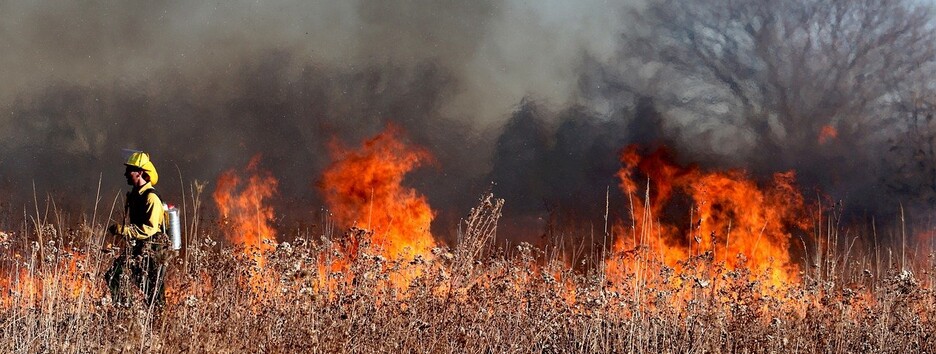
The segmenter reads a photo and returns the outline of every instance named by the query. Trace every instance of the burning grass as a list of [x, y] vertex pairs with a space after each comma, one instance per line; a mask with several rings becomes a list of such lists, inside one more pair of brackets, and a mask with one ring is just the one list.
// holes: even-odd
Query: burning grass
[[[839, 244], [834, 211], [817, 211], [828, 216], [813, 223], [791, 173], [779, 173], [768, 183], [756, 184], [741, 172], [704, 171], [671, 163], [661, 151], [642, 158], [633, 146], [622, 153], [621, 187], [630, 197], [631, 220], [612, 227], [602, 246], [588, 257], [579, 257], [586, 238], [577, 231], [551, 234], [545, 247], [497, 242], [497, 225], [505, 202], [488, 195], [465, 218], [450, 248], [437, 241], [428, 230], [434, 214], [425, 197], [401, 184], [407, 172], [432, 158], [427, 151], [403, 144], [393, 127], [352, 151], [335, 146], [335, 159], [319, 185], [330, 209], [319, 227], [285, 236], [274, 228], [275, 211], [267, 205], [280, 183], [253, 159], [244, 171], [230, 170], [222, 175], [212, 196], [221, 218], [206, 226], [198, 214], [203, 183], [192, 187], [186, 247], [170, 261], [165, 308], [144, 306], [140, 293], [130, 305], [112, 303], [102, 276], [116, 256], [95, 216], [70, 228], [57, 211], [54, 218], [34, 216], [15, 233], [0, 233], [0, 352], [477, 352], [751, 352], [932, 352], [936, 347], [935, 257], [920, 262], [920, 251], [882, 259], [877, 242], [872, 253]], [[675, 200], [688, 204], [688, 226], [668, 222]], [[641, 173], [649, 179], [644, 190], [637, 182]], [[798, 240], [803, 254], [790, 252]], [[932, 245], [932, 235], [919, 238]]]
[[[701, 252], [681, 261], [679, 272], [647, 249], [615, 254], [606, 263], [627, 262], [637, 271], [612, 276], [601, 269], [573, 272], [566, 262], [547, 256], [537, 248], [524, 243], [503, 250], [491, 247], [502, 202], [488, 196], [468, 216], [459, 239], [452, 248], [435, 247], [431, 257], [387, 259], [371, 241], [373, 232], [357, 228], [338, 234], [303, 234], [288, 242], [272, 243], [262, 250], [265, 288], [250, 286], [257, 263], [241, 246], [227, 246], [213, 240], [224, 234], [223, 228], [201, 227], [202, 232], [191, 240], [186, 256], [174, 258], [168, 284], [168, 305], [160, 311], [142, 305], [116, 306], [108, 301], [102, 276], [115, 255], [101, 251], [103, 225], [41, 225], [45, 245], [32, 242], [24, 250], [8, 241], [3, 244], [3, 301], [0, 310], [0, 350], [7, 352], [141, 351], [178, 352], [392, 352], [691, 352], [923, 352], [936, 348], [934, 317], [936, 297], [930, 287], [933, 269], [918, 268], [911, 272], [889, 267], [858, 273], [858, 282], [839, 273], [802, 272], [801, 279], [772, 290], [771, 272], [717, 260], [712, 252]], [[391, 275], [418, 272], [407, 286], [395, 286]], [[8, 238], [38, 239], [33, 228], [25, 228]]]

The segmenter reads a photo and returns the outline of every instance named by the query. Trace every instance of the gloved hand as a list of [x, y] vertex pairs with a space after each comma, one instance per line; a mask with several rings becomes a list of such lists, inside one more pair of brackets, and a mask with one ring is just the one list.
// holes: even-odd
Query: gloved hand
[[108, 232], [113, 235], [122, 235], [123, 228], [122, 225], [116, 224], [112, 225], [108, 227]]

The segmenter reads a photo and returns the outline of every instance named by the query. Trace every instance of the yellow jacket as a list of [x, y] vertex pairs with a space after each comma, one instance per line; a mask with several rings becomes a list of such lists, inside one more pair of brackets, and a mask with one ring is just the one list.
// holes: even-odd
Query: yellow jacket
[[127, 193], [125, 212], [125, 217], [129, 219], [129, 223], [117, 226], [116, 230], [118, 234], [128, 237], [140, 240], [144, 240], [149, 238], [161, 230], [160, 227], [163, 221], [164, 210], [161, 200], [150, 183], [147, 183], [137, 190], [132, 190]]

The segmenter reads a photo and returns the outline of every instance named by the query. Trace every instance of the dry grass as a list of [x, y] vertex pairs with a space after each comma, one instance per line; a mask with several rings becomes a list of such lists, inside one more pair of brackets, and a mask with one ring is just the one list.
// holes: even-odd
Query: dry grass
[[[524, 243], [505, 250], [491, 249], [502, 202], [488, 198], [470, 215], [454, 249], [438, 249], [424, 259], [392, 261], [379, 256], [367, 244], [367, 233], [356, 229], [341, 235], [302, 235], [266, 254], [267, 267], [257, 270], [246, 251], [217, 242], [218, 230], [203, 225], [190, 241], [186, 254], [172, 260], [167, 307], [160, 311], [140, 304], [118, 307], [108, 301], [102, 277], [115, 255], [103, 251], [103, 225], [81, 224], [71, 228], [53, 218], [38, 218], [15, 234], [8, 234], [2, 246], [3, 302], [0, 312], [0, 352], [419, 352], [498, 353], [638, 352], [693, 353], [861, 352], [865, 353], [932, 352], [936, 347], [936, 296], [908, 271], [861, 272], [863, 280], [847, 284], [806, 271], [801, 282], [784, 289], [765, 289], [757, 275], [723, 269], [704, 253], [686, 262], [686, 271], [676, 274], [640, 251], [611, 259], [638, 265], [645, 271], [611, 279], [599, 269], [571, 272], [566, 264]], [[391, 273], [419, 274], [407, 288], [390, 286]], [[260, 272], [267, 281], [263, 289], [249, 287], [246, 280], [251, 272]], [[16, 246], [15, 238], [33, 240], [27, 247]]]

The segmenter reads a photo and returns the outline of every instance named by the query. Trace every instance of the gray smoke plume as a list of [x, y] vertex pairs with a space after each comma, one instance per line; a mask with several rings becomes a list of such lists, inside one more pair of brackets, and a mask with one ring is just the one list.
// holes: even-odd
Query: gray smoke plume
[[411, 142], [432, 151], [437, 163], [414, 172], [405, 182], [427, 195], [439, 215], [433, 226], [440, 235], [450, 235], [478, 195], [489, 189], [507, 200], [505, 224], [512, 225], [511, 237], [530, 239], [552, 223], [594, 226], [602, 221], [607, 207], [620, 218], [627, 212], [614, 175], [620, 167], [616, 153], [627, 144], [666, 145], [682, 160], [708, 168], [744, 168], [757, 178], [794, 168], [806, 194], [828, 194], [859, 214], [895, 212], [897, 201], [924, 207], [936, 201], [930, 73], [936, 51], [930, 12], [913, 1], [826, 2], [807, 0], [776, 3], [764, 1], [627, 1], [611, 4], [604, 1], [360, 1], [199, 2], [153, 1], [143, 4], [3, 1], [0, 10], [0, 188], [6, 197], [0, 204], [13, 211], [32, 200], [34, 183], [40, 199], [51, 194], [59, 206], [77, 214], [90, 212], [100, 177], [105, 202], [123, 187], [121, 148], [151, 151], [161, 173], [160, 192], [178, 201], [185, 184], [195, 180], [212, 182], [224, 170], [243, 167], [256, 153], [281, 183], [275, 203], [284, 225], [315, 220], [322, 203], [314, 183], [330, 161], [327, 145], [334, 136], [351, 146], [383, 129], [389, 121], [402, 126]]
[[0, 181], [5, 207], [14, 211], [33, 200], [33, 183], [41, 203], [50, 194], [60, 208], [79, 214], [90, 212], [100, 178], [105, 205], [122, 188], [122, 148], [150, 151], [161, 173], [160, 190], [169, 199], [180, 200], [182, 189], [194, 179], [212, 182], [224, 170], [243, 167], [254, 154], [262, 154], [262, 166], [281, 179], [277, 210], [294, 220], [311, 219], [321, 205], [314, 183], [329, 160], [326, 145], [334, 136], [352, 146], [392, 122], [402, 126], [412, 141], [435, 153], [438, 163], [415, 173], [408, 182], [428, 195], [440, 213], [442, 228], [455, 229], [457, 219], [486, 187], [492, 147], [501, 126], [524, 96], [535, 96], [559, 107], [577, 100], [578, 63], [587, 55], [609, 58], [615, 46], [621, 5], [609, 6], [600, 1], [549, 1], [532, 4], [519, 1], [310, 1], [194, 3], [181, 1], [153, 1], [144, 4], [0, 1], [0, 65], [3, 69], [0, 95]]

